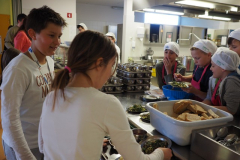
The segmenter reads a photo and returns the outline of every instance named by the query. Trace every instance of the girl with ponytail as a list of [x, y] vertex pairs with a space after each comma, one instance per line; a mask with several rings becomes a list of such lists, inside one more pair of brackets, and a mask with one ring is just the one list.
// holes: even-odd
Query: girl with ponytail
[[39, 128], [39, 140], [40, 150], [44, 155], [46, 160], [54, 159], [63, 160], [67, 159], [76, 160], [95, 160], [99, 159], [102, 151], [103, 139], [105, 135], [110, 135], [112, 140], [118, 151], [124, 158], [134, 160], [163, 159], [165, 155], [166, 160], [171, 157], [171, 150], [166, 148], [162, 149], [156, 149], [152, 154], [148, 155], [143, 154], [140, 146], [136, 141], [131, 130], [124, 110], [119, 100], [115, 97], [99, 91], [99, 90], [114, 72], [117, 60], [117, 53], [114, 45], [107, 37], [100, 33], [87, 30], [77, 35], [70, 46], [68, 53], [68, 59], [67, 66], [56, 75], [52, 85], [53, 91], [49, 93], [44, 102]]

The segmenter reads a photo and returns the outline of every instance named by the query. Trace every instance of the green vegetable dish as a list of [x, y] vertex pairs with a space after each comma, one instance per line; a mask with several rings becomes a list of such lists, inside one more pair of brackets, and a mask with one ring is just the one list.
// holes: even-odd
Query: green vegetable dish
[[145, 114], [141, 115], [140, 114], [141, 119], [146, 122], [150, 122], [150, 113]]
[[133, 106], [128, 108], [127, 111], [131, 113], [131, 112], [134, 113], [140, 113], [148, 111], [145, 109], [147, 108], [145, 108], [140, 105], [137, 104], [133, 105]]
[[190, 83], [186, 82], [181, 82], [173, 81], [168, 83], [170, 84], [170, 85], [174, 87], [187, 88], [188, 88]]
[[168, 146], [168, 142], [167, 141], [163, 141], [159, 139], [155, 139], [157, 140], [153, 140], [145, 142], [142, 147], [142, 151], [146, 154], [150, 154], [156, 149], [160, 147], [165, 148], [169, 147]]

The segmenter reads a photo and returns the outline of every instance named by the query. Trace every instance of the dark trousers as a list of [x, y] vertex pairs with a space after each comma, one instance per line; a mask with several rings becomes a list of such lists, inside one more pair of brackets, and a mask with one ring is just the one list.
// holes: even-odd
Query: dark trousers
[[[9, 146], [3, 141], [2, 140], [4, 152], [7, 159], [8, 160], [17, 160], [16, 157], [15, 152], [12, 147]], [[43, 154], [41, 152], [40, 154], [39, 148], [33, 148], [35, 149], [31, 149], [32, 154], [36, 157], [37, 160], [43, 160], [44, 158]]]

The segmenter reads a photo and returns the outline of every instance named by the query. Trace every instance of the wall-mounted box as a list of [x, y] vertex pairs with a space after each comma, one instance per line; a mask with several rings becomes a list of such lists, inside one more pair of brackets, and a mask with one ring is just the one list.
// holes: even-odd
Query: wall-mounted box
[[176, 42], [177, 38], [177, 36], [178, 26], [167, 25], [151, 24], [145, 24], [145, 29], [144, 44], [164, 44], [171, 41]]

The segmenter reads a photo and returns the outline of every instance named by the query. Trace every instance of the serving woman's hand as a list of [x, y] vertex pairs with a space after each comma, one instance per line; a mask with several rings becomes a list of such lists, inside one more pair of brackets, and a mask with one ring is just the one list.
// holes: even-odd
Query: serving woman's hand
[[171, 67], [172, 69], [172, 65], [170, 61], [166, 56], [163, 60], [164, 65], [167, 72], [167, 74], [172, 74]]
[[164, 160], [170, 160], [172, 156], [172, 150], [168, 148], [158, 148], [161, 149], [163, 151], [164, 155]]

